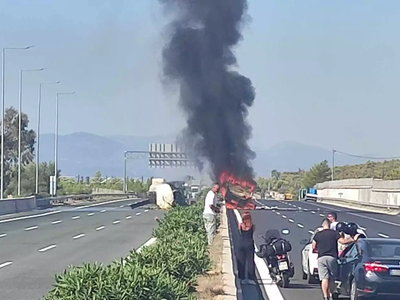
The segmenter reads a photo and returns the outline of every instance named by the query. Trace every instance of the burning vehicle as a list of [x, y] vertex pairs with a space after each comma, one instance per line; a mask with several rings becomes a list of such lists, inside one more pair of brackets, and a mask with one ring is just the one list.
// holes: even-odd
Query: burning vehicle
[[247, 180], [240, 179], [236, 178], [232, 175], [227, 172], [223, 172], [220, 176], [220, 180], [221, 186], [220, 191], [225, 201], [226, 209], [238, 209], [251, 210], [255, 209], [255, 205], [252, 201], [253, 194], [256, 187], [256, 183], [253, 179]]

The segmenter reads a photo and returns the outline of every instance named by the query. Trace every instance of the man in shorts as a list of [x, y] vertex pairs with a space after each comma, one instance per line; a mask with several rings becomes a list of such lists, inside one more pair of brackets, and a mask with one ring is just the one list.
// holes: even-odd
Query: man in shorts
[[335, 289], [335, 277], [337, 272], [338, 264], [337, 266], [338, 252], [338, 242], [342, 244], [347, 244], [353, 242], [353, 239], [347, 239], [340, 236], [339, 232], [334, 230], [330, 229], [331, 223], [328, 219], [324, 219], [322, 223], [323, 230], [322, 230], [315, 235], [312, 244], [312, 248], [318, 250], [318, 268], [319, 278], [321, 281], [321, 289], [325, 300], [330, 300]]

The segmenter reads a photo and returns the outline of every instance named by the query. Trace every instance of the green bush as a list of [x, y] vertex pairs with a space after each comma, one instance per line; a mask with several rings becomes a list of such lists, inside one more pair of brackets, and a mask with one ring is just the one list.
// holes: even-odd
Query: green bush
[[124, 261], [117, 261], [108, 266], [96, 264], [88, 264], [78, 267], [72, 267], [60, 275], [56, 275], [55, 288], [43, 299], [48, 300], [62, 299], [67, 300], [159, 300], [190, 300], [195, 298], [193, 293], [198, 276], [209, 270], [211, 266], [202, 216], [203, 207], [200, 203], [189, 207], [182, 207], [178, 206], [168, 212], [152, 234], [158, 239], [154, 245], [143, 248], [141, 252], [132, 251]]

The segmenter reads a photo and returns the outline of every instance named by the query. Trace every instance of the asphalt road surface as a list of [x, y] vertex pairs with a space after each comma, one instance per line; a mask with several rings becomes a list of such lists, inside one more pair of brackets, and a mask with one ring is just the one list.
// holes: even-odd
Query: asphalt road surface
[[54, 282], [54, 275], [63, 271], [70, 265], [80, 265], [85, 262], [94, 262], [109, 263], [128, 255], [131, 250], [139, 247], [151, 238], [152, 230], [157, 224], [155, 217], [162, 217], [163, 211], [150, 209], [146, 206], [138, 207], [133, 209], [128, 205], [140, 200], [134, 199], [126, 200], [111, 200], [98, 205], [85, 206], [70, 208], [54, 208], [29, 214], [25, 213], [20, 215], [4, 216], [0, 217], [0, 299], [15, 300], [38, 300], [51, 289]]
[[[251, 212], [255, 226], [255, 233], [254, 235], [256, 244], [260, 245], [263, 241], [260, 235], [265, 233], [266, 229], [290, 229], [290, 234], [284, 237], [290, 241], [293, 247], [291, 254], [290, 252], [291, 259], [296, 268], [296, 272], [295, 276], [292, 280], [288, 289], [279, 289], [281, 299], [290, 300], [321, 300], [322, 296], [319, 285], [310, 285], [304, 280], [302, 280], [301, 257], [301, 252], [304, 246], [299, 243], [302, 239], [308, 239], [315, 228], [321, 225], [322, 220], [330, 211], [337, 211], [339, 221], [355, 222], [365, 229], [368, 237], [400, 238], [400, 217], [376, 213], [367, 212], [324, 204], [309, 202], [261, 200], [256, 202], [257, 206], [278, 207], [275, 211], [261, 210], [256, 210]], [[267, 290], [267, 296], [272, 287], [268, 284], [260, 283], [261, 288]], [[278, 298], [275, 293], [272, 297], [270, 292], [269, 300], [274, 300]], [[261, 277], [266, 276], [259, 271]], [[245, 300], [250, 298], [244, 295]], [[284, 209], [294, 209], [292, 211]], [[349, 299], [343, 297], [341, 299]]]

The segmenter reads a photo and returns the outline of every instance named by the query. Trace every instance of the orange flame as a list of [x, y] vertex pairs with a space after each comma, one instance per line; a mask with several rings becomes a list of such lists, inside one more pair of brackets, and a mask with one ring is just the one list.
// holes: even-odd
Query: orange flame
[[[251, 199], [257, 183], [253, 180], [248, 180], [240, 179], [228, 172], [222, 172], [219, 178], [221, 183], [220, 191], [225, 200], [226, 208], [229, 209], [240, 209], [251, 210], [255, 209], [255, 206]], [[229, 186], [239, 186], [247, 189], [249, 192], [247, 193], [241, 198], [236, 197], [229, 193]]]

